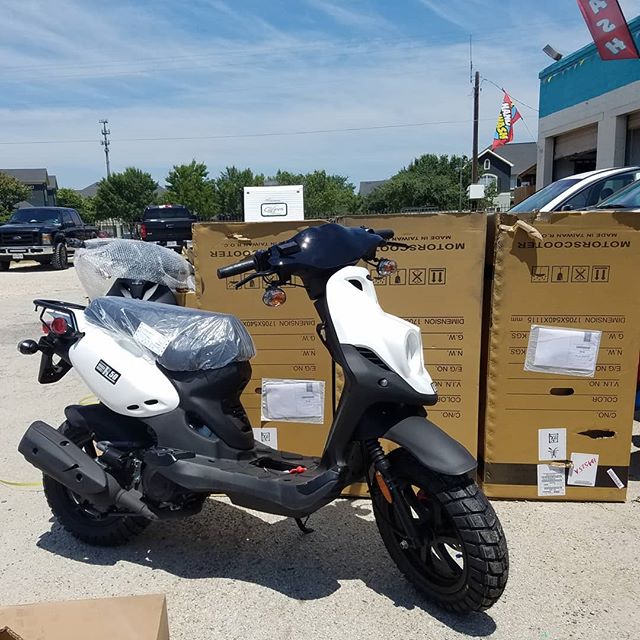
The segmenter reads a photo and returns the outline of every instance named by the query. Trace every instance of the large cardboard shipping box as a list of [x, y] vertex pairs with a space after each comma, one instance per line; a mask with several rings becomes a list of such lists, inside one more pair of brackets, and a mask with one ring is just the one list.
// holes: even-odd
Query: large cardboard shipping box
[[426, 367], [437, 385], [439, 397], [437, 405], [428, 408], [429, 418], [466, 447], [473, 455], [477, 457], [482, 304], [486, 225], [486, 216], [482, 214], [439, 214], [356, 216], [343, 219], [343, 224], [350, 226], [364, 225], [372, 229], [391, 228], [396, 232], [394, 240], [407, 244], [409, 248], [389, 247], [379, 252], [378, 256], [396, 259], [399, 268], [396, 275], [381, 279], [376, 277], [375, 268], [371, 268], [380, 304], [385, 311], [403, 318], [419, 326], [422, 334]]
[[85, 640], [89, 637], [93, 640], [169, 640], [169, 631], [165, 596], [161, 594], [45, 603], [0, 607], [0, 638], [10, 640]]
[[[491, 497], [534, 499], [623, 501], [626, 495], [640, 330], [640, 215], [620, 212], [564, 213], [519, 216], [543, 236], [539, 240], [532, 232], [513, 226], [519, 219], [504, 214], [497, 221], [488, 351], [488, 374], [481, 454], [484, 491]], [[524, 371], [533, 326], [581, 329], [583, 334], [548, 331], [544, 334], [565, 342], [547, 343], [566, 364], [595, 359], [594, 377], [579, 377], [568, 372]], [[571, 342], [576, 335], [581, 335], [582, 344]], [[599, 349], [593, 344], [602, 333]], [[558, 344], [566, 345], [566, 351], [557, 351]], [[550, 355], [540, 351], [541, 362]]]
[[[241, 399], [254, 429], [256, 439], [272, 447], [317, 456], [321, 455], [332, 418], [332, 380], [331, 359], [316, 334], [316, 326], [319, 320], [314, 307], [304, 289], [297, 286], [286, 286], [287, 302], [278, 308], [266, 307], [262, 301], [265, 286], [259, 278], [235, 290], [235, 285], [243, 276], [220, 280], [215, 273], [219, 267], [238, 262], [257, 250], [288, 239], [300, 230], [324, 221], [306, 222], [214, 223], [195, 224], [193, 228], [193, 247], [196, 272], [196, 290], [197, 306], [202, 309], [233, 314], [242, 320], [254, 340], [257, 354], [252, 361], [253, 376]], [[322, 403], [323, 420], [319, 422], [292, 422], [280, 420], [261, 420], [262, 379], [306, 380], [324, 382], [324, 397]]]

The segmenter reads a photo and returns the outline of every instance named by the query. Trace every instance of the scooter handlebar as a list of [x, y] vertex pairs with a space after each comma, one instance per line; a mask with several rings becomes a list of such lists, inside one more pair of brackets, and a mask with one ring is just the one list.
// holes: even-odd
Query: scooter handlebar
[[217, 275], [219, 279], [223, 279], [242, 274], [256, 269], [256, 264], [255, 259], [253, 256], [238, 263], [222, 267], [217, 270]]

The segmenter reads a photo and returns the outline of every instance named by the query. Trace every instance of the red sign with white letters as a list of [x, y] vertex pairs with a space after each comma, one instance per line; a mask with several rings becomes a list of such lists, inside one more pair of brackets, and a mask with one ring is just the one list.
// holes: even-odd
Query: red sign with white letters
[[607, 60], [636, 59], [640, 56], [621, 9], [617, 0], [577, 0], [580, 8], [600, 55], [601, 59]]

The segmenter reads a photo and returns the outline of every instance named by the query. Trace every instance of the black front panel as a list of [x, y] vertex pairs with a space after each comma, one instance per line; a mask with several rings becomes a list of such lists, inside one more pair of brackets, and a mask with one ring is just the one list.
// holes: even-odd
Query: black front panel
[[[190, 372], [177, 372], [161, 368], [177, 389], [180, 399], [180, 406], [174, 413], [183, 411], [190, 426], [189, 429], [198, 439], [217, 436], [228, 446], [236, 449], [247, 450], [253, 447], [253, 432], [240, 399], [241, 394], [251, 378], [251, 366], [249, 362], [234, 362], [219, 369]], [[164, 446], [173, 446], [190, 450], [194, 449], [180, 444], [171, 444], [158, 441]], [[150, 427], [156, 419], [149, 420]]]

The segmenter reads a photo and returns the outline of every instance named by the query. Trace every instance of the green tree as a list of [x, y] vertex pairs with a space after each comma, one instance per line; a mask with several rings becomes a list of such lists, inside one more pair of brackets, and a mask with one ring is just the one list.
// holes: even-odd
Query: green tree
[[[396, 212], [405, 209], [436, 209], [440, 210], [457, 209], [460, 201], [462, 182], [462, 191], [466, 192], [466, 187], [471, 181], [471, 164], [466, 156], [454, 156], [426, 154], [414, 160], [408, 167], [402, 169], [384, 184], [377, 188], [365, 198], [362, 206], [364, 210], [374, 212]], [[467, 197], [463, 195], [463, 201]]]
[[327, 174], [325, 170], [318, 170], [305, 174], [295, 174], [285, 171], [278, 171], [275, 176], [269, 178], [270, 181], [274, 181], [282, 185], [302, 184], [304, 188], [304, 201], [305, 217], [330, 217], [347, 213], [351, 214], [357, 212], [359, 203], [358, 198], [354, 191], [354, 187], [345, 176]]
[[496, 205], [494, 201], [498, 194], [498, 188], [497, 181], [493, 180], [495, 181], [490, 182], [488, 186], [485, 187], [485, 193], [484, 198], [478, 201], [478, 210], [485, 211], [494, 208]]
[[243, 188], [250, 186], [260, 186], [264, 185], [264, 175], [260, 174], [254, 175], [251, 169], [240, 170], [233, 166], [225, 169], [215, 181], [215, 186], [219, 204], [219, 211], [224, 216], [241, 217], [243, 210]]
[[109, 177], [100, 181], [95, 198], [95, 205], [96, 219], [101, 220], [112, 218], [121, 220], [132, 230], [135, 221], [140, 218], [146, 206], [155, 203], [156, 198], [155, 191], [158, 186], [150, 174], [129, 166], [121, 173], [114, 173]]
[[6, 174], [0, 173], [0, 222], [6, 221], [11, 214], [16, 204], [29, 198], [31, 191], [27, 186], [15, 178]]
[[164, 202], [171, 204], [183, 204], [193, 213], [197, 214], [202, 219], [212, 219], [219, 211], [218, 198], [214, 182], [208, 178], [208, 171], [206, 165], [193, 160], [190, 164], [175, 165], [166, 178], [167, 189], [163, 197]]
[[94, 197], [90, 197], [86, 198], [82, 196], [75, 190], [68, 188], [61, 188], [57, 191], [56, 200], [58, 206], [74, 208], [79, 212], [84, 222], [92, 224], [95, 220], [95, 206]]

